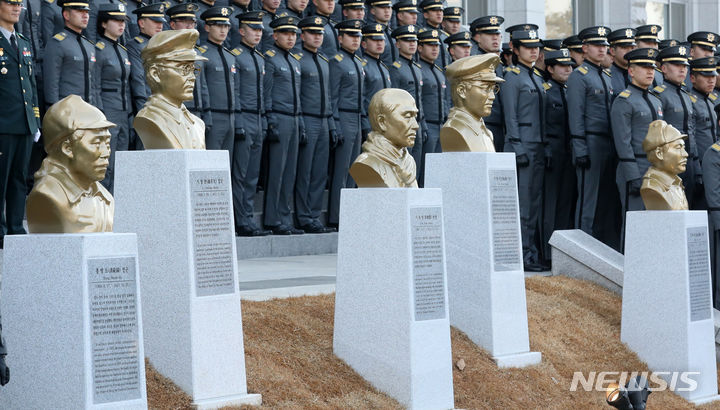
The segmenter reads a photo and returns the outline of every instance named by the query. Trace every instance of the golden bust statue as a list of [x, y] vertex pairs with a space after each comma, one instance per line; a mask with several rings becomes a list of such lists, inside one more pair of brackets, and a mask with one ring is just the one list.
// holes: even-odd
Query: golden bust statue
[[208, 59], [197, 55], [194, 49], [199, 33], [193, 29], [163, 31], [153, 36], [141, 53], [147, 81], [152, 94], [136, 117], [133, 124], [146, 149], [205, 149], [205, 126], [202, 120], [188, 111], [182, 101], [192, 100], [195, 81], [195, 61], [203, 61]]
[[643, 148], [651, 165], [643, 178], [640, 194], [647, 210], [688, 210], [688, 204], [681, 179], [678, 175], [686, 170], [688, 154], [685, 149], [684, 139], [688, 136], [682, 134], [674, 127], [661, 120], [656, 120], [651, 123], [647, 134], [643, 142]]
[[441, 129], [440, 134], [441, 147], [444, 152], [456, 151], [469, 152], [495, 152], [492, 133], [487, 129], [482, 118], [490, 114], [495, 99], [496, 85], [504, 80], [496, 75], [495, 70], [500, 63], [500, 59], [496, 54], [487, 54], [470, 56], [459, 59], [448, 66], [446, 70], [446, 75], [450, 83], [453, 106], [450, 110], [447, 120]]
[[34, 233], [72, 233], [111, 232], [113, 227], [114, 205], [113, 197], [100, 183], [104, 178], [109, 163], [111, 134], [108, 129], [116, 125], [107, 120], [100, 110], [82, 100], [80, 96], [70, 95], [49, 108], [43, 119], [43, 141], [48, 155], [35, 175], [35, 184], [27, 199], [26, 209], [29, 232]]
[[414, 145], [416, 134], [419, 127], [416, 118], [418, 111], [413, 97], [405, 90], [390, 88], [378, 91], [371, 99], [368, 110], [368, 115], [372, 130], [369, 134], [367, 140], [362, 146], [362, 152], [353, 163], [349, 171], [351, 175], [359, 187], [417, 188], [416, 173], [416, 163], [407, 148]]

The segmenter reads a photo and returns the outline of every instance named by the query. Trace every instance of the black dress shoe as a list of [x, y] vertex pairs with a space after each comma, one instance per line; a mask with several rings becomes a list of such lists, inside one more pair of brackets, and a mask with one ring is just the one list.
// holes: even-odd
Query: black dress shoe
[[267, 229], [263, 229], [259, 227], [255, 224], [251, 222], [249, 226], [256, 234], [253, 236], [267, 236], [273, 233], [272, 232], [272, 231]]
[[292, 235], [301, 235], [305, 233], [306, 232], [302, 229], [300, 229], [293, 227], [289, 227], [289, 229]]
[[287, 226], [283, 225], [279, 225], [277, 226], [270, 226], [266, 227], [271, 229], [272, 234], [277, 235], [291, 235], [292, 233], [292, 229]]
[[331, 228], [327, 228], [325, 227], [321, 224], [317, 222], [314, 222], [310, 224], [303, 225], [299, 227], [307, 233], [314, 234], [321, 234], [325, 233], [332, 232]]
[[257, 236], [256, 233], [258, 231], [250, 227], [244, 226], [239, 226], [241, 227], [236, 227], [235, 230], [236, 236], [248, 237]]
[[524, 263], [524, 271], [529, 272], [542, 272], [546, 270], [540, 265], [536, 263], [532, 262], [528, 263]]

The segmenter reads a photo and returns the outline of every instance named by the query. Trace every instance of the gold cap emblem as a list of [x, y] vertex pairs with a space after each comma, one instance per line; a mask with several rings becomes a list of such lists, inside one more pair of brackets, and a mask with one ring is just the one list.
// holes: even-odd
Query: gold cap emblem
[[679, 47], [678, 51], [679, 55], [685, 56], [687, 52], [687, 51], [686, 47]]
[[712, 33], [708, 33], [707, 36], [707, 40], [711, 42], [714, 42], [715, 40], [715, 35]]
[[227, 8], [223, 8], [221, 9], [221, 13], [223, 16], [227, 16], [229, 14], [229, 10]]
[[470, 37], [470, 34], [467, 32], [464, 33], [464, 38], [467, 39], [471, 38]]
[[118, 6], [118, 10], [121, 12], [125, 12], [125, 6], [121, 3], [119, 3]]
[[563, 56], [564, 57], [569, 57], [569, 51], [566, 49], [561, 49]]
[[320, 17], [316, 17], [314, 20], [314, 23], [317, 24], [322, 24], [322, 19]]
[[633, 30], [628, 28], [628, 29], [625, 30], [625, 37], [630, 38], [634, 37], [633, 36]]
[[537, 38], [537, 34], [534, 30], [530, 30], [528, 35], [530, 39], [535, 39]]
[[597, 31], [598, 35], [602, 36], [606, 36], [607, 32], [606, 28], [604, 27], [599, 27]]
[[382, 26], [381, 24], [376, 24], [375, 29], [375, 30], [379, 32], [383, 31]]
[[194, 11], [194, 8], [193, 3], [188, 3], [186, 7], [186, 11]]
[[658, 32], [658, 26], [654, 25], [650, 27], [650, 30], [652, 34], [657, 34]]
[[460, 13], [460, 9], [456, 7], [456, 8], [453, 9], [453, 14], [459, 15]]
[[491, 16], [489, 20], [490, 24], [493, 25], [497, 25], [498, 23], [498, 18], [495, 16]]
[[408, 32], [412, 33], [415, 32], [415, 27], [413, 25], [409, 25], [408, 28]]
[[437, 38], [438, 36], [438, 31], [436, 30], [432, 30], [431, 34], [433, 38]]

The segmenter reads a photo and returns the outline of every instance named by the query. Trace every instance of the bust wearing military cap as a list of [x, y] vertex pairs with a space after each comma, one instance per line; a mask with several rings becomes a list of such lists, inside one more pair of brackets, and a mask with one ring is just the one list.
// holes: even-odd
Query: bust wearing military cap
[[419, 125], [416, 120], [417, 110], [413, 97], [405, 90], [393, 88], [387, 88], [379, 91], [374, 95], [369, 104], [368, 113], [372, 129], [362, 147], [362, 152], [350, 168], [349, 172], [359, 187], [417, 188], [416, 173], [416, 164], [407, 147], [413, 147]]
[[661, 120], [656, 120], [651, 123], [646, 137], [642, 145], [648, 159], [652, 164], [644, 175], [640, 193], [647, 210], [688, 210], [688, 204], [681, 178], [677, 175], [685, 172], [687, 163], [688, 154], [685, 149], [684, 141], [687, 137], [671, 125]]
[[113, 227], [114, 203], [112, 196], [99, 182], [104, 179], [110, 156], [110, 133], [108, 129], [116, 126], [107, 120], [100, 110], [85, 102], [78, 96], [71, 94], [49, 108], [43, 120], [43, 139], [48, 155], [35, 175], [35, 184], [27, 200], [27, 217], [29, 232], [34, 233], [68, 233], [111, 232]]
[[485, 126], [483, 118], [490, 114], [495, 98], [494, 89], [498, 83], [505, 81], [495, 74], [495, 69], [500, 63], [500, 58], [494, 54], [484, 54], [462, 58], [449, 65], [446, 70], [446, 75], [450, 83], [453, 106], [450, 110], [448, 117], [440, 132], [440, 140], [443, 151], [495, 152], [492, 133]]
[[136, 117], [133, 124], [146, 149], [205, 149], [204, 122], [199, 118], [188, 111], [182, 101], [192, 100], [195, 81], [195, 61], [207, 61], [204, 57], [198, 56], [193, 48], [199, 36], [198, 31], [193, 29], [165, 31], [157, 34], [151, 38], [141, 54], [148, 84], [153, 93]]

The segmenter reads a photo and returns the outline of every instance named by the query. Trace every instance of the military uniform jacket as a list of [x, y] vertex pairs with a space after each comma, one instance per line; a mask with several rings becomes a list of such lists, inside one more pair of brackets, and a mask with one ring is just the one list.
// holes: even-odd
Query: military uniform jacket
[[505, 82], [502, 86], [503, 97], [502, 101], [506, 131], [505, 134], [506, 142], [509, 142], [513, 152], [519, 155], [525, 154], [526, 150], [522, 143], [528, 142], [537, 143], [544, 142], [544, 130], [545, 117], [546, 95], [541, 73], [536, 69], [528, 67], [522, 64], [505, 69]]
[[369, 132], [371, 128], [367, 114], [370, 101], [375, 94], [381, 89], [391, 87], [391, 81], [389, 69], [382, 59], [375, 59], [367, 54], [363, 66], [365, 74], [365, 78], [363, 102], [363, 108], [362, 129]]
[[341, 130], [340, 117], [340, 112], [354, 113], [359, 115], [363, 115], [364, 78], [363, 61], [360, 57], [341, 48], [341, 49], [330, 61], [330, 82], [331, 96], [333, 108], [333, 116], [336, 122], [335, 129]]
[[434, 63], [429, 63], [420, 58], [419, 61], [423, 78], [422, 96], [423, 100], [422, 103], [425, 121], [435, 124], [440, 125], [446, 120], [449, 109], [446, 104], [446, 79], [443, 70]]
[[[324, 39], [320, 48], [320, 51], [326, 56], [331, 57], [329, 56], [334, 56], [340, 52], [340, 47], [336, 32], [334, 28], [337, 22], [333, 20], [329, 17], [318, 14], [318, 15], [327, 19], [327, 23], [324, 27]], [[337, 5], [335, 9], [339, 8]]]
[[0, 34], [0, 57], [0, 101], [2, 101], [3, 113], [0, 117], [0, 134], [34, 135], [40, 126], [40, 119], [36, 86], [35, 81], [33, 55], [31, 50], [32, 46], [28, 39], [16, 31], [15, 35], [19, 53], [14, 53], [10, 44], [4, 35]]
[[130, 113], [133, 111], [131, 89], [145, 89], [144, 78], [139, 78], [135, 75], [131, 75], [131, 64], [128, 54], [127, 49], [116, 41], [110, 39], [102, 36], [101, 40], [96, 43], [97, 55], [95, 79], [100, 82], [100, 94], [104, 110], [122, 111]]
[[642, 178], [648, 166], [647, 156], [643, 149], [642, 144], [647, 134], [650, 122], [663, 119], [663, 113], [661, 100], [649, 91], [632, 84], [620, 93], [612, 104], [611, 115], [611, 122], [614, 140], [619, 162], [619, 168], [625, 182]]
[[265, 52], [265, 70], [264, 87], [265, 105], [268, 127], [277, 129], [281, 120], [277, 116], [281, 114], [294, 117], [300, 115], [302, 111], [300, 96], [301, 83], [300, 56], [273, 45], [270, 49]]
[[[202, 119], [206, 127], [212, 127], [212, 119], [209, 105], [210, 99], [208, 88], [203, 74], [206, 66], [206, 61], [196, 61], [195, 64], [196, 71], [195, 78], [195, 82], [193, 92], [193, 100], [185, 101], [184, 104], [189, 111]], [[195, 45], [195, 50], [197, 54], [201, 53], [199, 47]], [[142, 82], [145, 81], [143, 76]]]
[[[198, 18], [196, 22], [196, 29], [198, 30], [199, 34], [198, 44], [202, 44], [207, 42], [207, 38], [208, 32], [204, 29], [205, 24], [202, 19]], [[198, 5], [198, 11], [196, 12], [196, 16], [200, 16], [204, 12], [215, 5], [215, 1], [213, 0], [213, 4], [208, 4], [202, 0], [198, 0], [194, 2]]]
[[568, 112], [567, 100], [566, 96], [567, 90], [566, 84], [562, 84], [552, 79], [543, 86], [546, 90], [546, 123], [545, 128], [547, 137], [561, 139], [569, 146], [570, 140], [567, 111]]
[[54, 35], [46, 47], [43, 68], [45, 102], [48, 106], [53, 104], [65, 97], [72, 94], [78, 95], [90, 104], [103, 109], [99, 96], [100, 89], [99, 82], [94, 78], [96, 61], [96, 46], [85, 37], [65, 27], [64, 30]]
[[710, 220], [712, 224], [712, 229], [716, 230], [720, 230], [720, 144], [714, 143], [704, 154], [702, 162], [702, 166], [704, 178], [705, 196], [707, 203]]
[[250, 11], [247, 7], [243, 7], [233, 2], [232, 7], [234, 8], [233, 12], [229, 15], [230, 21], [230, 27], [229, 32], [224, 44], [228, 49], [233, 49], [240, 46], [242, 41], [242, 37], [239, 31], [239, 19], [236, 17]]
[[575, 157], [588, 156], [586, 137], [590, 135], [606, 138], [611, 138], [610, 119], [610, 112], [613, 93], [610, 72], [586, 60], [570, 74], [567, 84], [567, 91], [569, 125]]
[[388, 67], [395, 61], [399, 59], [399, 56], [395, 41], [391, 36], [392, 29], [388, 25], [384, 25], [383, 33], [385, 38], [385, 42], [386, 44], [383, 52], [380, 57], [380, 60], [384, 62]]
[[20, 20], [18, 23], [18, 30], [31, 42], [33, 55], [36, 62], [41, 62], [44, 55], [43, 51], [45, 42], [42, 36], [42, 15], [41, 17], [42, 0], [25, 0], [25, 6], [22, 10]]
[[693, 87], [689, 93], [696, 99], [693, 105], [695, 116], [695, 142], [697, 146], [698, 155], [702, 158], [711, 145], [717, 141], [717, 116], [713, 106], [712, 94], [706, 95]]
[[127, 46], [133, 37], [138, 36], [140, 33], [139, 28], [137, 22], [137, 15], [132, 12], [140, 7], [147, 5], [142, 1], [128, 0], [126, 4], [126, 13], [128, 17], [125, 32], [123, 37], [127, 37], [127, 41], [123, 44]]
[[[609, 69], [611, 76], [611, 81], [612, 89], [617, 91], [624, 90], [630, 86], [630, 80], [628, 70], [620, 67], [613, 62]], [[618, 94], [613, 94], [613, 100], [617, 95]]]
[[[47, 47], [53, 35], [62, 31], [64, 27], [64, 20], [61, 11], [62, 9], [56, 4], [56, 0], [43, 0], [41, 6], [41, 32], [42, 44]], [[43, 59], [40, 55], [38, 58]]]
[[440, 27], [434, 27], [428, 24], [424, 27], [424, 30], [437, 30], [440, 41], [439, 50], [440, 52], [435, 62], [436, 65], [443, 68], [452, 63], [452, 59], [450, 55], [447, 47], [444, 41], [450, 35]]
[[301, 104], [303, 108], [303, 116], [307, 116], [324, 119], [327, 122], [329, 130], [335, 130], [335, 123], [332, 118], [333, 116], [333, 111], [330, 88], [330, 66], [328, 58], [320, 52], [313, 52], [305, 49], [300, 55], [301, 79]]
[[264, 13], [262, 17], [263, 25], [263, 32], [261, 41], [258, 47], [259, 47], [260, 51], [264, 52], [270, 49], [274, 45], [273, 32], [273, 28], [270, 27], [270, 23], [277, 18], [276, 14], [270, 12], [263, 8], [262, 10]]
[[235, 55], [235, 59], [238, 72], [238, 80], [236, 83], [236, 97], [240, 102], [236, 103], [236, 107], [241, 107], [235, 111], [253, 115], [254, 120], [250, 122], [243, 121], [248, 115], [236, 115], [235, 120], [236, 129], [242, 128], [251, 135], [257, 135], [261, 133], [265, 127], [263, 124], [264, 112], [264, 91], [263, 86], [265, 74], [265, 60], [262, 54], [255, 48], [247, 45], [241, 41], [240, 46], [230, 52]]
[[236, 110], [236, 105], [241, 102], [235, 98], [235, 86], [237, 74], [235, 63], [235, 56], [227, 49], [220, 44], [216, 44], [209, 41], [198, 48], [202, 56], [209, 59], [205, 63], [205, 68], [203, 72], [203, 76], [207, 85], [210, 98], [209, 105], [211, 116], [215, 114], [234, 114]]
[[696, 98], [689, 93], [681, 86], [676, 85], [671, 82], [667, 81], [662, 84], [653, 88], [654, 93], [659, 97], [662, 103], [663, 111], [663, 119], [682, 133], [688, 135], [688, 139], [686, 149], [691, 159], [699, 165], [697, 145], [695, 139], [695, 117], [693, 107]]
[[132, 96], [134, 105], [136, 112], [143, 108], [146, 101], [152, 93], [145, 79], [145, 74], [144, 67], [142, 63], [141, 52], [147, 46], [147, 42], [151, 38], [141, 33], [141, 34], [132, 38], [127, 45], [128, 54], [130, 59], [132, 75], [137, 76], [142, 79], [145, 85], [141, 90], [132, 90], [133, 94]]
[[422, 94], [423, 80], [422, 71], [418, 63], [407, 59], [402, 56], [390, 66], [390, 74], [392, 87], [403, 89], [410, 93], [415, 100], [418, 110], [418, 122], [422, 130], [426, 129], [424, 117], [424, 111], [422, 103]]

